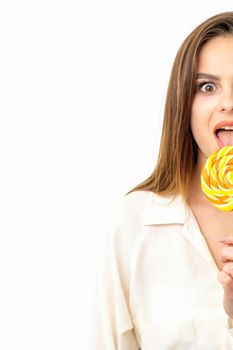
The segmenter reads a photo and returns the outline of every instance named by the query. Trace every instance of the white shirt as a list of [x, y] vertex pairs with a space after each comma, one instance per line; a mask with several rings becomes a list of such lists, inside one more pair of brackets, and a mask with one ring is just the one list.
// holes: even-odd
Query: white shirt
[[223, 288], [217, 279], [218, 269], [191, 209], [185, 203], [181, 195], [171, 202], [171, 197], [163, 197], [148, 191], [135, 191], [124, 197], [119, 207], [119, 214], [116, 224], [109, 233], [108, 239], [106, 243], [96, 298], [96, 308], [93, 314], [94, 334], [92, 338], [94, 343], [93, 349], [98, 350], [195, 350], [228, 350], [233, 349], [233, 329], [229, 319], [223, 308]]

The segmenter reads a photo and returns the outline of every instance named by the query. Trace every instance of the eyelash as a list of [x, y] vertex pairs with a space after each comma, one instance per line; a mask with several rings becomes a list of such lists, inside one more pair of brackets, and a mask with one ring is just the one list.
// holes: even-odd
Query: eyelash
[[213, 81], [204, 81], [202, 82], [197, 84], [197, 90], [205, 94], [210, 94], [214, 92], [209, 92], [201, 91], [202, 86], [210, 84], [214, 85], [215, 89], [216, 87], [215, 82]]

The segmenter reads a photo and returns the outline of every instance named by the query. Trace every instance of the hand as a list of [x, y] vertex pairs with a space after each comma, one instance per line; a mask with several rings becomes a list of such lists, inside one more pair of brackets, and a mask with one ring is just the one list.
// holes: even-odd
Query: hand
[[217, 276], [218, 280], [222, 285], [224, 290], [224, 297], [223, 304], [225, 312], [226, 312], [231, 319], [233, 319], [233, 236], [231, 235], [227, 235], [229, 236], [224, 236], [222, 239], [218, 240], [218, 244], [219, 243], [225, 244], [221, 251], [221, 254], [219, 260], [222, 264], [223, 262], [223, 267], [222, 271], [219, 271]]

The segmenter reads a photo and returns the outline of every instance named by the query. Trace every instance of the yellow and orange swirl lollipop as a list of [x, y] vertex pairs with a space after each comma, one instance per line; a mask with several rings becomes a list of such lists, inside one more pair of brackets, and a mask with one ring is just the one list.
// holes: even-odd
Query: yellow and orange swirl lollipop
[[233, 211], [233, 146], [226, 146], [211, 154], [206, 161], [202, 169], [201, 178], [201, 186], [203, 191], [207, 198], [214, 206], [220, 210], [225, 211]]

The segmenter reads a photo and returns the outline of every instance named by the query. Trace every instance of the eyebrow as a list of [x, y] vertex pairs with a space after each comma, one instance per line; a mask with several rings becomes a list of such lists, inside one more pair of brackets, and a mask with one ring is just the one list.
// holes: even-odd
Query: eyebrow
[[220, 80], [220, 77], [218, 76], [206, 73], [199, 73], [196, 75], [196, 79], [205, 78], [209, 79]]

